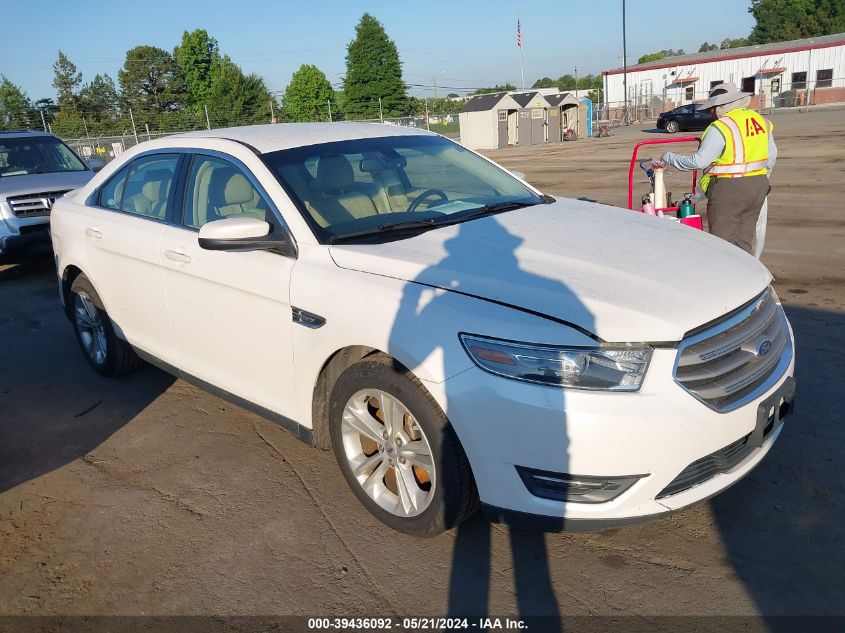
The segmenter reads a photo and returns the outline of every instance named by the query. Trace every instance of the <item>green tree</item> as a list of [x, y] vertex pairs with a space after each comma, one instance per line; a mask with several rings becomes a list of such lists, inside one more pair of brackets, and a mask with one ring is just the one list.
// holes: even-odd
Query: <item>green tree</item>
[[157, 115], [182, 109], [185, 104], [186, 92], [176, 62], [168, 52], [159, 48], [143, 45], [127, 50], [123, 68], [118, 71], [121, 99], [124, 106], [132, 109], [137, 124], [141, 126], [146, 123], [155, 124]]
[[215, 127], [253, 124], [270, 122], [270, 105], [272, 97], [262, 79], [256, 74], [246, 75], [227, 55], [220, 60], [219, 70], [214, 76], [209, 93], [210, 104], [208, 109], [210, 124]]
[[556, 84], [559, 90], [564, 91], [570, 91], [576, 89], [576, 82], [575, 77], [571, 74], [567, 73], [558, 78]]
[[0, 129], [10, 129], [28, 127], [35, 123], [30, 118], [30, 111], [31, 105], [26, 93], [4, 75], [0, 75]]
[[516, 90], [516, 86], [510, 83], [503, 84], [498, 84], [492, 87], [485, 87], [479, 88], [469, 93], [470, 96], [473, 96], [483, 94], [501, 92], [507, 92]]
[[724, 38], [719, 47], [722, 50], [724, 50], [747, 46], [748, 42], [747, 38]]
[[37, 100], [33, 103], [33, 107], [36, 111], [37, 118], [36, 123], [40, 123], [40, 118], [42, 113], [44, 118], [44, 122], [49, 125], [53, 120], [58, 110], [58, 107], [53, 98], [46, 97]]
[[308, 64], [303, 64], [292, 76], [283, 97], [284, 110], [286, 119], [292, 121], [318, 121], [327, 120], [330, 102], [332, 115], [336, 115], [337, 109], [334, 90], [325, 75], [318, 67]]
[[387, 35], [381, 23], [370, 14], [365, 13], [356, 27], [356, 37], [348, 44], [346, 59], [347, 70], [343, 85], [344, 98], [343, 107], [345, 115], [349, 118], [374, 118], [379, 116], [379, 98], [384, 116], [402, 116], [407, 114], [410, 106], [402, 76], [402, 67], [396, 45]]
[[190, 32], [184, 31], [180, 44], [174, 50], [174, 57], [179, 67], [186, 87], [188, 104], [200, 110], [209, 103], [209, 97], [215, 74], [218, 72], [221, 60], [218, 42], [203, 29], [197, 29]]
[[752, 0], [748, 10], [757, 21], [748, 38], [748, 44], [753, 45], [812, 37], [836, 33], [845, 31], [845, 2], [841, 0]]
[[91, 121], [99, 123], [113, 122], [118, 116], [118, 109], [119, 99], [116, 87], [112, 78], [106, 74], [97, 74], [90, 83], [84, 85], [79, 94], [79, 103], [81, 114], [85, 116]]
[[698, 53], [718, 50], [719, 46], [716, 44], [711, 44], [705, 41], [700, 47]]
[[637, 63], [641, 64], [659, 60], [667, 57], [685, 55], [685, 51], [682, 49], [675, 50], [671, 49], [667, 49], [647, 54], [640, 57]]
[[81, 73], [77, 71], [77, 67], [70, 61], [64, 53], [60, 50], [58, 54], [58, 60], [53, 64], [54, 78], [52, 84], [57, 91], [58, 95], [58, 104], [59, 108], [66, 107], [71, 104], [75, 104], [79, 87], [82, 81], [82, 77]]
[[532, 84], [532, 89], [549, 88], [557, 87], [554, 80], [548, 77], [544, 77], [535, 81], [533, 85]]

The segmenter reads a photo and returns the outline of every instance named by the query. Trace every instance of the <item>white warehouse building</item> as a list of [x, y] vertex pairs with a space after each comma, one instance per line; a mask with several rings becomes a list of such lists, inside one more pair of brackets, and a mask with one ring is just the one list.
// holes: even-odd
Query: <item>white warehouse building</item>
[[[627, 66], [628, 108], [648, 108], [667, 109], [704, 100], [712, 86], [729, 80], [743, 90], [755, 94], [751, 107], [762, 108], [845, 102], [845, 33], [798, 40], [669, 57], [651, 62]], [[624, 72], [621, 67], [603, 72], [605, 87], [604, 95], [612, 116], [618, 116], [625, 98], [623, 83]]]

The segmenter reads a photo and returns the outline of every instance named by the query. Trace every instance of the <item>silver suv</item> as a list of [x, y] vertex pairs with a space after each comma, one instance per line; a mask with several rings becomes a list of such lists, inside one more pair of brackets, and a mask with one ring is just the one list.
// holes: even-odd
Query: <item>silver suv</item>
[[0, 131], [0, 255], [14, 247], [40, 242], [49, 243], [50, 237], [49, 230], [50, 212], [56, 198], [87, 183], [101, 164], [89, 166], [64, 143], [50, 133], [34, 131]]

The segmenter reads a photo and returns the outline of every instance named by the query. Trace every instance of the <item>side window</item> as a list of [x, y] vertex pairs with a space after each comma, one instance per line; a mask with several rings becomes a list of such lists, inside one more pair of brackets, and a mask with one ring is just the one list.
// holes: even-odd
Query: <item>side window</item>
[[126, 177], [129, 167], [125, 166], [116, 174], [100, 189], [98, 197], [98, 206], [119, 211], [123, 192], [125, 187]]
[[183, 225], [197, 229], [209, 222], [235, 216], [250, 216], [276, 225], [275, 218], [266, 201], [240, 169], [229, 162], [215, 157], [196, 155], [193, 160], [187, 181]]
[[120, 208], [123, 212], [164, 220], [167, 216], [170, 190], [173, 183], [179, 158], [178, 154], [156, 154], [139, 158], [131, 163], [120, 202]]

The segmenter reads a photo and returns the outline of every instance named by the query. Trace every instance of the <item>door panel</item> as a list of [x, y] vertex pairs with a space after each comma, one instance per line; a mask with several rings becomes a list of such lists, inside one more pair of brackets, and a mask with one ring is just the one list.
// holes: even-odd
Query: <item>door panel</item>
[[178, 366], [184, 371], [220, 388], [292, 419], [298, 418], [295, 406], [291, 337], [292, 317], [289, 295], [290, 276], [296, 260], [269, 252], [226, 252], [205, 250], [199, 247], [197, 228], [209, 221], [241, 214], [252, 216], [263, 215], [280, 231], [281, 224], [251, 175], [244, 181], [244, 170], [218, 158], [196, 155], [186, 179], [184, 219], [190, 227], [167, 226], [162, 235], [161, 252], [165, 269], [168, 306], [179, 351]]
[[109, 315], [131, 344], [172, 364], [175, 357], [166, 300], [164, 271], [161, 266], [160, 242], [165, 225], [163, 221], [172, 203], [171, 187], [180, 157], [174, 154], [154, 154], [137, 158], [130, 165], [127, 176], [122, 171], [105, 185], [97, 202], [104, 208], [90, 207], [86, 208], [85, 243], [90, 270], [86, 271], [104, 303]]

